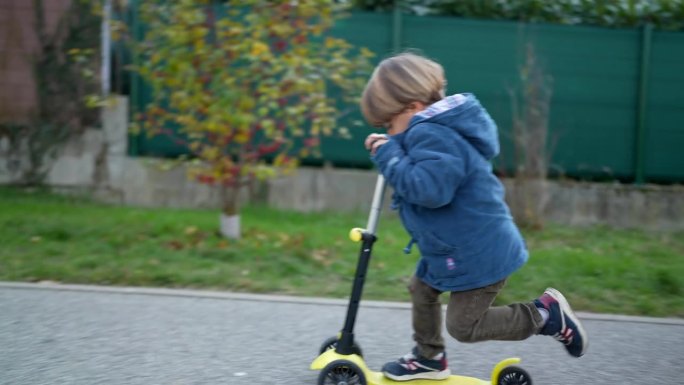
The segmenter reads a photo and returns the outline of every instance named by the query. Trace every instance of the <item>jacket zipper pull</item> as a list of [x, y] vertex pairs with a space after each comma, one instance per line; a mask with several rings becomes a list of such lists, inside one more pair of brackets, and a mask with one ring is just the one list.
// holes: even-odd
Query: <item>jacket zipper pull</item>
[[410, 254], [412, 249], [412, 247], [415, 242], [415, 241], [412, 237], [408, 244], [403, 250], [405, 254]]

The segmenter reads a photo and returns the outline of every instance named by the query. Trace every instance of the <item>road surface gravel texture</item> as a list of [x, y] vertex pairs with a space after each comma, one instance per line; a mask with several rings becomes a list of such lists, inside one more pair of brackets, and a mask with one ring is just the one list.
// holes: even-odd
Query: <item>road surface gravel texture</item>
[[[183, 290], [118, 288], [75, 285], [0, 283], [0, 384], [29, 385], [111, 385], [137, 384], [152, 385], [272, 385], [315, 385], [318, 373], [308, 369], [322, 341], [340, 331], [346, 311], [346, 301]], [[522, 342], [490, 342], [463, 344], [448, 338], [448, 356], [452, 372], [488, 379], [492, 366], [503, 358], [522, 357], [522, 366], [529, 371], [537, 385], [568, 385], [573, 384], [618, 385], [684, 384], [682, 361], [684, 357], [684, 320], [607, 316], [581, 314], [591, 342], [587, 355], [579, 359], [571, 358], [559, 343], [548, 337], [536, 336]], [[409, 306], [403, 303], [363, 302], [358, 318], [356, 334], [369, 366], [377, 370], [383, 363], [406, 353], [412, 347]]]

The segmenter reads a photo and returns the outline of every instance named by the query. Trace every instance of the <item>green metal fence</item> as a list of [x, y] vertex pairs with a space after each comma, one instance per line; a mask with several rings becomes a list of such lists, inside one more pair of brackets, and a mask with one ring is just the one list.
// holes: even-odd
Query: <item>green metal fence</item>
[[[684, 157], [679, 152], [684, 146], [684, 33], [655, 31], [648, 26], [638, 29], [621, 29], [460, 19], [448, 17], [422, 17], [395, 13], [356, 13], [338, 23], [333, 33], [356, 45], [365, 46], [377, 53], [379, 60], [394, 52], [409, 48], [417, 49], [445, 66], [449, 92], [473, 92], [479, 97], [499, 125], [503, 151], [495, 166], [503, 171], [512, 169], [512, 102], [509, 90], [519, 85], [519, 69], [528, 42], [533, 44], [538, 57], [553, 80], [553, 95], [550, 112], [550, 141], [552, 169], [562, 174], [577, 177], [672, 183], [684, 182]], [[369, 128], [352, 126], [353, 141], [326, 139], [322, 143], [324, 160], [343, 167], [371, 167], [361, 143]], [[134, 155], [173, 156], [185, 150], [163, 138], [150, 140], [140, 136], [133, 139]], [[135, 107], [143, 106], [150, 97], [144, 87], [138, 87], [132, 96]], [[359, 113], [348, 119], [360, 119]]]

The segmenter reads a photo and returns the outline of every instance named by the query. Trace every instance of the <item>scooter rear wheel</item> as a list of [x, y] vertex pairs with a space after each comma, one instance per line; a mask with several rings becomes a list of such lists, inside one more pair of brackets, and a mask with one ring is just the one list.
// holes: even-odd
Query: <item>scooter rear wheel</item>
[[318, 385], [367, 385], [367, 381], [363, 372], [357, 365], [350, 361], [344, 360], [330, 362], [320, 373], [318, 379]]
[[[328, 350], [336, 349], [339, 340], [338, 337], [330, 337], [324, 341], [319, 350], [319, 354], [321, 354]], [[355, 341], [352, 346], [352, 353], [357, 355], [363, 357], [362, 351], [359, 345]]]
[[499, 374], [497, 381], [497, 385], [533, 385], [531, 377], [528, 372], [521, 368], [516, 366], [508, 366], [502, 370]]

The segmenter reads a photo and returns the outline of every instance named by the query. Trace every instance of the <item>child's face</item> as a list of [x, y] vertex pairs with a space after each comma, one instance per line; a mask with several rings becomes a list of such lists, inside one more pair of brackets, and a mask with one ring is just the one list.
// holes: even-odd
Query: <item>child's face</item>
[[394, 115], [384, 126], [386, 128], [389, 135], [395, 135], [404, 132], [408, 127], [408, 125], [412, 117], [417, 113], [425, 109], [426, 107], [424, 103], [418, 102], [413, 102], [404, 110], [398, 114]]

